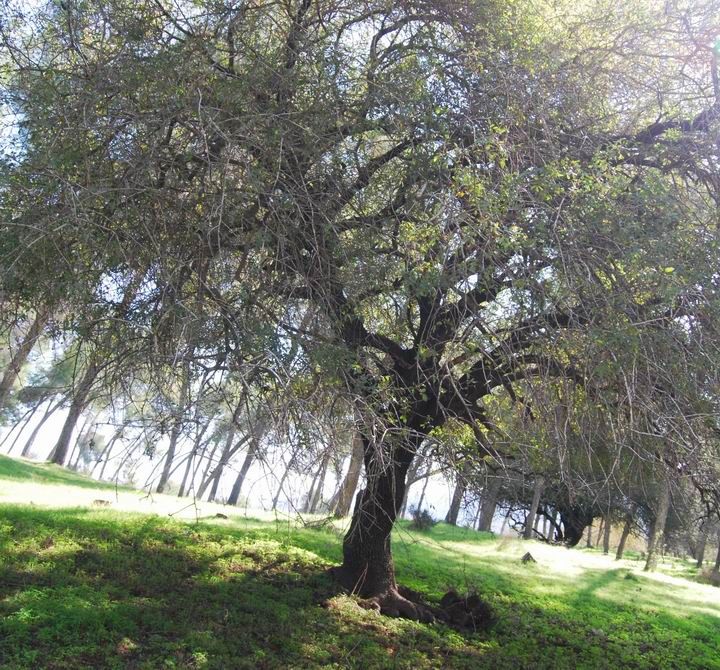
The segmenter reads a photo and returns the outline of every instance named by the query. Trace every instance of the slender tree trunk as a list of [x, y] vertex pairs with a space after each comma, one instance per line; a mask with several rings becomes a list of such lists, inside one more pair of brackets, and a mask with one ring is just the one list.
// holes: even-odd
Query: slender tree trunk
[[718, 535], [718, 549], [714, 566], [713, 571], [716, 574], [720, 573], [720, 532]]
[[457, 525], [457, 522], [467, 484], [466, 478], [466, 474], [468, 470], [467, 466], [464, 466], [457, 476], [457, 479], [452, 498], [445, 520], [449, 525]]
[[588, 548], [592, 548], [592, 532], [593, 528], [592, 523], [588, 526], [587, 531], [586, 547]]
[[319, 477], [313, 497], [310, 504], [309, 513], [313, 514], [316, 513], [322, 500], [322, 494], [324, 489], [325, 479], [327, 471], [327, 467], [330, 459], [330, 453], [328, 449], [323, 457], [320, 470]]
[[230, 452], [236, 431], [236, 425], [233, 423], [230, 428], [226, 442], [220, 456], [220, 460], [212, 475], [212, 483], [210, 493], [208, 497], [208, 502], [214, 502], [216, 498], [222, 474], [230, 456]]
[[[427, 488], [429, 480], [429, 476], [427, 474], [424, 479], [423, 487], [421, 491], [421, 495], [418, 502], [417, 509], [419, 512], [422, 508]], [[428, 474], [430, 470], [430, 464], [428, 464]]]
[[525, 527], [523, 535], [523, 539], [531, 539], [533, 534], [533, 525], [544, 486], [544, 476], [538, 475], [535, 480], [533, 496], [531, 507], [525, 522]]
[[196, 453], [197, 444], [194, 444], [186, 460], [186, 466], [183, 475], [183, 477], [180, 488], [178, 492], [178, 497], [184, 497], [188, 480]]
[[295, 453], [293, 452], [280, 480], [276, 493], [273, 499], [272, 506], [272, 510], [276, 509], [281, 494], [283, 490], [283, 486], [292, 466], [294, 465], [295, 457]]
[[[34, 408], [31, 408], [25, 412], [18, 422], [15, 423], [3, 438], [0, 444], [0, 449], [5, 443], [20, 426], [20, 425], [24, 423], [25, 419], [33, 412]], [[17, 439], [17, 434], [11, 445], [11, 449]], [[18, 431], [19, 436], [20, 431]]]
[[[110, 457], [112, 450], [112, 448], [117, 440], [123, 432], [125, 426], [123, 425], [117, 429], [104, 448], [97, 460], [91, 471], [91, 475], [93, 475], [99, 463], [105, 464]], [[104, 464], [102, 470], [101, 468], [100, 479], [104, 468]]]
[[[252, 464], [255, 459], [261, 452], [261, 444], [268, 426], [269, 418], [262, 417], [254, 422], [251, 426], [250, 440], [248, 450], [240, 470], [231, 490], [228, 500], [228, 504], [233, 505], [237, 505], [239, 500], [240, 493], [246, 477]], [[273, 509], [275, 509], [282, 485], [282, 483], [273, 502]]]
[[477, 507], [473, 521], [471, 527], [476, 530], [478, 530], [482, 505], [481, 500], [478, 500]]
[[495, 513], [497, 505], [497, 501], [501, 485], [501, 479], [498, 477], [489, 477], [485, 488], [482, 495], [481, 512], [477, 530], [487, 532], [491, 531], [492, 523]]
[[598, 531], [596, 539], [595, 546], [600, 546], [604, 531], [604, 523], [605, 517], [601, 515], [600, 519], [600, 523], [598, 527]]
[[189, 386], [190, 370], [189, 362], [186, 361], [183, 367], [180, 395], [175, 411], [176, 413], [172, 425], [169, 444], [164, 466], [156, 491], [161, 494], [167, 485], [169, 479], [177, 445], [184, 421], [184, 416]]
[[50, 455], [49, 459], [52, 463], [63, 465], [66, 460], [72, 436], [79, 418], [87, 405], [90, 392], [100, 369], [97, 359], [94, 354], [90, 360], [87, 368], [74, 394], [68, 413], [57, 442]]
[[696, 552], [696, 565], [698, 569], [702, 568], [704, 563], [704, 559], [709, 533], [709, 523], [706, 522], [701, 525], [698, 546]]
[[610, 513], [608, 512], [605, 517], [605, 525], [603, 539], [603, 554], [609, 554], [610, 544], [610, 535], [612, 526]]
[[[243, 463], [234, 483], [228, 500], [228, 504], [233, 505], [237, 505], [242, 487], [248, 472], [251, 466], [255, 456], [255, 451], [258, 445], [257, 440], [252, 440], [250, 444]], [[277, 496], [273, 503], [273, 510], [277, 503]]]
[[24, 417], [24, 421], [20, 422], [23, 424], [19, 429], [17, 434], [10, 446], [7, 453], [11, 454], [21, 435], [27, 427], [41, 405], [43, 403], [36, 403], [33, 407], [31, 411]]
[[50, 403], [43, 416], [33, 430], [29, 438], [25, 444], [21, 453], [21, 457], [28, 457], [36, 438], [43, 426], [52, 414], [61, 406], [64, 401], [64, 395], [55, 403]]
[[201, 430], [196, 430], [195, 438], [193, 441], [190, 453], [188, 454], [186, 466], [180, 488], [178, 492], [178, 498], [186, 495], [189, 490], [193, 488], [194, 476], [188, 481], [191, 472], [193, 472], [193, 466], [196, 456], [203, 451], [203, 444], [202, 440], [209, 427], [209, 422], [203, 426]]
[[664, 543], [664, 532], [671, 499], [670, 484], [669, 474], [663, 472], [663, 477], [656, 516], [652, 529], [648, 544], [648, 553], [644, 571], [653, 571], [657, 568], [658, 554]]
[[[104, 473], [106, 468], [110, 461], [110, 452], [108, 452], [108, 456], [105, 461], [104, 461], [99, 474], [98, 477], [101, 480], [103, 480]], [[140, 438], [140, 434], [132, 440], [126, 450], [126, 454], [129, 451], [130, 447], [137, 443]], [[112, 477], [111, 481], [115, 480], [117, 476], [116, 472], [116, 476]]]
[[356, 430], [352, 442], [352, 450], [348, 470], [346, 475], [340, 488], [338, 499], [333, 511], [336, 518], [340, 518], [348, 516], [361, 474], [363, 463], [363, 444], [361, 436]]
[[12, 355], [9, 363], [0, 381], [0, 408], [4, 407], [10, 394], [12, 388], [25, 362], [41, 334], [44, 327], [49, 319], [50, 311], [45, 308], [41, 308], [37, 313], [20, 345]]
[[501, 537], [503, 535], [507, 527], [507, 525], [510, 515], [510, 509], [508, 509], [508, 511], [505, 516], [502, 523], [500, 533]]
[[74, 462], [70, 459], [72, 469], [77, 471], [82, 454], [83, 442], [87, 437], [88, 434], [97, 415], [96, 413], [90, 413], [83, 424], [76, 441], [77, 454]]
[[[240, 473], [234, 483], [228, 500], [228, 504], [236, 505], [239, 497], [240, 489], [254, 457], [259, 451], [261, 441], [267, 429], [268, 418], [261, 415], [252, 422], [248, 433], [237, 441], [230, 449], [224, 448], [218, 467], [211, 476], [214, 480], [213, 488], [216, 492], [221, 473], [234, 455], [249, 441], [250, 445]], [[233, 422], [237, 420], [241, 407], [240, 402], [234, 415]], [[211, 499], [214, 499], [214, 494], [211, 494]], [[207, 486], [207, 482], [203, 485]]]
[[245, 435], [238, 440], [230, 449], [224, 449], [220, 459], [215, 469], [209, 477], [203, 482], [198, 490], [198, 497], [202, 497], [208, 486], [212, 483], [212, 490], [208, 500], [213, 501], [216, 493], [222, 472], [234, 454], [236, 453], [251, 439], [251, 435]]
[[322, 466], [322, 462], [313, 476], [309, 490], [305, 499], [305, 502], [302, 508], [302, 513], [308, 513], [310, 509], [311, 503], [314, 496], [316, 482], [319, 476]]
[[619, 543], [616, 554], [616, 560], [620, 560], [622, 559], [626, 543], [631, 531], [633, 518], [632, 519], [632, 515], [629, 511], [625, 517], [623, 529]]
[[[422, 465], [424, 458], [424, 451], [421, 447], [414, 458], [408, 471], [407, 479], [407, 483], [400, 512], [399, 513], [399, 518], [405, 518], [410, 489], [415, 482], [419, 480], [418, 474]], [[362, 449], [362, 441], [360, 438], [359, 441], [360, 449]], [[351, 503], [348, 504], [348, 511]], [[362, 458], [360, 462], [362, 463]]]
[[125, 453], [122, 457], [118, 466], [111, 479], [111, 481], [117, 481], [124, 465], [129, 459], [135, 451], [137, 439], [128, 447]]

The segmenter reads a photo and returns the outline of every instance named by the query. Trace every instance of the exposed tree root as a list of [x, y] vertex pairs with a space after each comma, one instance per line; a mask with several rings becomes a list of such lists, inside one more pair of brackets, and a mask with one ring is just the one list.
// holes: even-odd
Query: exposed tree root
[[386, 593], [369, 598], [359, 600], [357, 604], [366, 609], [372, 609], [378, 611], [385, 616], [404, 618], [423, 623], [432, 623], [437, 619], [433, 608], [425, 603], [415, 602], [401, 594], [399, 589], [393, 589]]
[[[380, 594], [368, 595], [357, 600], [358, 605], [364, 609], [373, 610], [385, 616], [403, 618], [424, 623], [442, 622], [456, 629], [475, 631], [489, 628], [494, 622], [494, 615], [491, 607], [476, 594], [470, 594], [463, 596], [452, 590], [444, 595], [438, 606], [428, 603], [421, 594], [401, 586], [398, 586]], [[352, 592], [343, 582], [341, 569], [335, 568], [330, 572], [346, 589]]]

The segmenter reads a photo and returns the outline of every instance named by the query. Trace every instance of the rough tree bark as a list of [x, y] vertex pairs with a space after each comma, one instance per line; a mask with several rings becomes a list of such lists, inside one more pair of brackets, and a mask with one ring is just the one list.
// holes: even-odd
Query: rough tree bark
[[407, 472], [421, 440], [409, 438], [404, 442], [391, 445], [383, 445], [383, 450], [391, 457], [381, 459], [376, 457], [376, 447], [364, 436], [364, 461], [367, 480], [366, 488], [361, 492], [353, 514], [351, 524], [343, 542], [343, 563], [334, 573], [345, 588], [362, 596], [371, 598], [379, 605], [381, 613], [424, 621], [432, 620], [431, 613], [402, 596], [397, 586], [391, 550], [391, 532], [405, 493]]

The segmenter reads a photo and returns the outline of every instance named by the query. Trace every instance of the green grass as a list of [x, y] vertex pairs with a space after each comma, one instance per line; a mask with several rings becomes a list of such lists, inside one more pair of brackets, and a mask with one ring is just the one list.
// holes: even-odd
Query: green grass
[[116, 489], [115, 483], [100, 482], [84, 476], [60, 466], [48, 463], [34, 463], [26, 460], [14, 459], [0, 454], [0, 479], [31, 484], [58, 485], [67, 485], [84, 488], [105, 489]]
[[[185, 523], [155, 516], [94, 509], [0, 505], [0, 667], [4, 669], [154, 668], [468, 668], [720, 668], [720, 591], [685, 580], [650, 577], [586, 552], [529, 544], [539, 563], [527, 566], [517, 560], [529, 545], [440, 524], [427, 533], [412, 533], [401, 523], [394, 542], [398, 576], [403, 583], [436, 599], [450, 587], [479, 590], [492, 604], [497, 614], [497, 626], [485, 633], [463, 634], [443, 626], [389, 619], [359, 608], [350, 597], [338, 596], [325, 570], [340, 559], [340, 531], [303, 529], [289, 522], [271, 522], [250, 518]], [[55, 482], [44, 478], [45, 466], [27, 478], [29, 491]], [[1, 459], [0, 481], [16, 468]]]

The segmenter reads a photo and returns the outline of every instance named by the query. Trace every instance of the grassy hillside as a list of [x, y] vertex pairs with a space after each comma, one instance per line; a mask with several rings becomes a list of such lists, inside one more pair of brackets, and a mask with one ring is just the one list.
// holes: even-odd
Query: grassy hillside
[[[439, 624], [429, 626], [389, 619], [359, 608], [351, 598], [337, 595], [325, 569], [340, 559], [340, 528], [306, 529], [286, 521], [271, 521], [235, 516], [227, 520], [207, 518], [198, 523], [179, 522], [160, 516], [84, 507], [64, 508], [51, 492], [68, 486], [93, 487], [93, 483], [71, 473], [2, 458], [0, 462], [0, 487], [22, 476], [29, 499], [51, 500], [51, 506], [0, 504], [0, 668], [13, 668], [413, 668], [720, 668], [720, 590], [669, 574], [649, 576], [637, 572], [639, 561], [615, 562], [596, 553], [495, 538], [441, 524], [428, 533], [411, 533], [401, 524], [394, 541], [400, 581], [436, 599], [450, 587], [479, 591], [494, 605], [498, 623], [488, 632], [464, 635]], [[529, 547], [539, 562], [524, 566], [518, 559]]]

